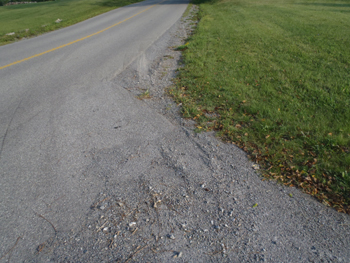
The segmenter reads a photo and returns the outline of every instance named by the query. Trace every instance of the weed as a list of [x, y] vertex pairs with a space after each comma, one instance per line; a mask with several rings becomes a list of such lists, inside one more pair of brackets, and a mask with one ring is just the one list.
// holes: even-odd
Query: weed
[[171, 55], [165, 55], [164, 58], [164, 60], [169, 59], [173, 59], [175, 58]]
[[143, 99], [147, 99], [151, 98], [150, 93], [149, 95], [149, 90], [147, 90], [141, 94], [136, 97], [141, 100]]
[[186, 44], [182, 45], [179, 46], [175, 48], [175, 50], [180, 51], [184, 51], [188, 49], [188, 43], [189, 45], [188, 41]]

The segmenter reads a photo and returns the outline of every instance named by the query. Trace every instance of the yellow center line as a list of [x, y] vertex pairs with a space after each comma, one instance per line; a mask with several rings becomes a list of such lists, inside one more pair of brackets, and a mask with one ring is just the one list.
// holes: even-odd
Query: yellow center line
[[99, 34], [120, 24], [152, 8], [158, 4], [164, 2], [165, 0], [151, 6], [140, 12], [126, 19], [108, 27], [104, 29], [89, 35], [79, 39], [73, 41], [68, 43], [54, 48], [43, 52], [26, 58], [21, 60], [16, 61], [7, 65], [3, 66], [0, 67], [0, 70], [11, 66], [17, 64], [31, 59], [37, 57], [41, 56], [48, 53], [62, 48], [68, 46], [86, 39]]

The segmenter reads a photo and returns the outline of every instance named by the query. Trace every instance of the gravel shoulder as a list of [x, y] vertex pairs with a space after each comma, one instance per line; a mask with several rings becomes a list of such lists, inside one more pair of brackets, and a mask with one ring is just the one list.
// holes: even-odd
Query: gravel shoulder
[[[87, 178], [98, 177], [103, 183], [104, 187], [91, 205], [91, 209], [79, 226], [68, 232], [53, 231], [52, 236], [38, 246], [37, 250], [27, 262], [237, 262], [265, 261], [270, 262], [350, 262], [350, 217], [325, 206], [297, 189], [285, 187], [272, 181], [264, 181], [242, 150], [232, 145], [226, 144], [217, 139], [214, 133], [195, 133], [192, 121], [181, 119], [179, 108], [165, 93], [181, 62], [181, 53], [173, 48], [182, 44], [193, 29], [192, 19], [182, 18], [145, 53], [112, 80], [102, 84], [124, 91], [125, 99], [132, 110], [133, 121], [125, 113], [113, 127], [123, 140], [110, 147], [89, 152], [90, 163], [82, 173]], [[197, 11], [194, 5], [192, 13]], [[140, 131], [136, 136], [134, 130]]]

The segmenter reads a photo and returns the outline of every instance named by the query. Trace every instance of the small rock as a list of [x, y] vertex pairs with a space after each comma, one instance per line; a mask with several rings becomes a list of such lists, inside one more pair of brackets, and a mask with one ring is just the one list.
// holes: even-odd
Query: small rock
[[159, 200], [155, 202], [154, 201], [153, 208], [158, 208], [158, 202], [160, 205], [161, 201], [162, 200]]
[[108, 227], [104, 227], [103, 230], [103, 232], [108, 232], [109, 228]]
[[10, 36], [15, 35], [15, 32], [11, 32], [9, 33], [8, 33], [5, 35]]
[[257, 164], [252, 164], [253, 169], [256, 170], [260, 169], [260, 166]]
[[136, 222], [133, 222], [129, 223], [129, 226], [131, 227], [136, 225]]
[[273, 237], [275, 238], [272, 238], [272, 242], [273, 244], [277, 244], [277, 237]]
[[170, 239], [174, 240], [175, 238], [175, 236], [173, 234], [169, 234], [166, 236]]
[[173, 258], [178, 258], [182, 257], [182, 252], [174, 252]]
[[221, 244], [222, 249], [222, 253], [226, 254], [224, 253], [226, 253], [226, 249], [224, 244]]

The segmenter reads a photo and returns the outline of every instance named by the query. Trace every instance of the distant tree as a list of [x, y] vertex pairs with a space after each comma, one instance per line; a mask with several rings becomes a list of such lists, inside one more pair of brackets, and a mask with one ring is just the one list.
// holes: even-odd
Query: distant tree
[[0, 6], [3, 6], [9, 2], [9, 0], [0, 0]]

